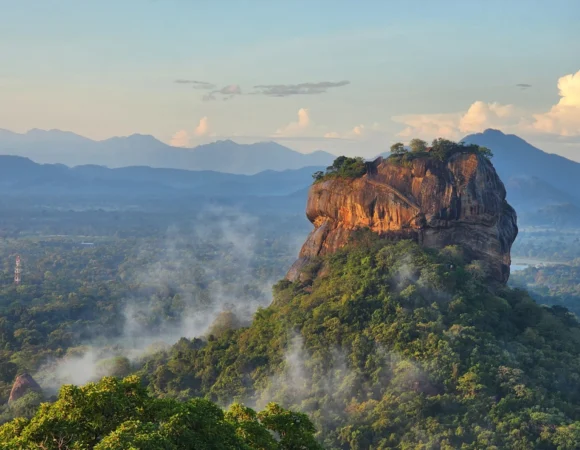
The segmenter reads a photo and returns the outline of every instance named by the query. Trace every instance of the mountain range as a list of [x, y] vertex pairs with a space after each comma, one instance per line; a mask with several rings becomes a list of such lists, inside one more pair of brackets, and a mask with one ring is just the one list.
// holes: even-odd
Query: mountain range
[[251, 144], [241, 144], [228, 140], [221, 140], [191, 148], [178, 148], [166, 144], [149, 135], [136, 134], [126, 137], [115, 137], [101, 141], [97, 141], [69, 132], [57, 130], [44, 130], [34, 129], [22, 134], [0, 129], [0, 154], [22, 156], [28, 157], [40, 163], [60, 163], [72, 166], [91, 164], [114, 168], [130, 166], [144, 166], [192, 170], [211, 170], [220, 172], [240, 174], [255, 174], [265, 170], [277, 170], [296, 169], [308, 166], [327, 166], [336, 158], [329, 153], [321, 151], [305, 154], [290, 149], [274, 142], [262, 142]]
[[[22, 135], [0, 129], [0, 154], [19, 154], [29, 156], [0, 156], [0, 192], [7, 196], [43, 195], [57, 195], [69, 198], [88, 195], [92, 198], [118, 196], [130, 198], [185, 196], [238, 198], [251, 196], [268, 197], [284, 195], [293, 199], [293, 206], [305, 200], [312, 173], [329, 165], [334, 157], [331, 153], [319, 152], [303, 154], [272, 142], [245, 145], [226, 140], [188, 149], [171, 147], [150, 136], [136, 135], [112, 138], [104, 141], [93, 141], [70, 132], [33, 130]], [[516, 208], [521, 223], [538, 225], [571, 224], [576, 222], [580, 209], [580, 164], [560, 156], [545, 152], [515, 135], [507, 135], [497, 130], [489, 129], [483, 132], [466, 136], [463, 141], [487, 147], [494, 151], [493, 164], [507, 188], [509, 202]], [[94, 163], [77, 165], [88, 160]]]
[[134, 166], [111, 169], [103, 166], [87, 165], [71, 167], [61, 164], [39, 164], [25, 157], [2, 155], [0, 159], [0, 194], [11, 196], [33, 195], [37, 194], [68, 197], [88, 195], [109, 195], [139, 197], [157, 195], [181, 195], [211, 197], [216, 196], [238, 197], [247, 196], [274, 196], [287, 195], [303, 191], [312, 181], [312, 173], [323, 168], [318, 166], [306, 167], [281, 171], [267, 170], [254, 175], [242, 175], [209, 171], [192, 171], [180, 169], [153, 168], [146, 166]]
[[570, 225], [576, 223], [580, 206], [580, 164], [558, 155], [548, 153], [530, 144], [518, 136], [504, 133], [498, 130], [488, 129], [483, 132], [466, 136], [464, 142], [487, 147], [493, 151], [493, 164], [505, 185], [510, 203], [515, 206], [521, 222], [528, 224], [547, 225]]

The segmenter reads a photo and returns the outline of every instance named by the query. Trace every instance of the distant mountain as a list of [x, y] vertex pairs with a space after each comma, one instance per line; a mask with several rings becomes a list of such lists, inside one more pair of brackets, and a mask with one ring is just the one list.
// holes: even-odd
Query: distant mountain
[[516, 135], [507, 135], [498, 130], [488, 129], [483, 132], [466, 136], [463, 140], [467, 143], [471, 143], [490, 148], [494, 154], [493, 164], [506, 186], [509, 201], [515, 206], [522, 224], [568, 226], [577, 222], [580, 205], [580, 164], [576, 162], [555, 154], [551, 154], [535, 147]]
[[506, 182], [515, 177], [531, 177], [545, 184], [564, 192], [580, 201], [580, 164], [558, 155], [548, 153], [533, 146], [516, 135], [507, 135], [498, 130], [488, 129], [483, 132], [466, 136], [463, 140], [468, 143], [472, 143], [490, 148], [494, 152], [493, 162], [501, 178]]
[[578, 202], [578, 198], [572, 193], [566, 192], [557, 188], [545, 181], [537, 177], [529, 176], [520, 176], [516, 175], [511, 177], [507, 176], [504, 177], [504, 182], [510, 201], [518, 205], [521, 210], [556, 204], [569, 203], [573, 203]]
[[[244, 196], [257, 196], [263, 198], [275, 196], [291, 196], [294, 205], [306, 199], [312, 173], [329, 165], [335, 156], [322, 152], [302, 154], [272, 142], [243, 145], [228, 140], [220, 141], [190, 149], [182, 149], [169, 146], [151, 136], [139, 135], [113, 138], [99, 142], [71, 133], [54, 130], [32, 130], [23, 135], [0, 129], [0, 153], [38, 155], [29, 159], [20, 157], [0, 157], [0, 191], [5, 195], [32, 195], [91, 196], [101, 198], [119, 195], [125, 198], [180, 196], [230, 197], [239, 199]], [[576, 220], [580, 206], [580, 164], [560, 156], [547, 153], [531, 145], [519, 137], [494, 130], [467, 136], [464, 141], [488, 147], [494, 152], [493, 164], [507, 188], [508, 201], [516, 208], [522, 225], [572, 223]], [[38, 164], [30, 159], [41, 162], [63, 162], [67, 164]], [[553, 217], [544, 217], [551, 210]], [[268, 203], [274, 204], [277, 200], [273, 198]]]
[[[463, 141], [469, 144], [474, 144], [490, 148], [494, 154], [492, 161], [506, 187], [508, 200], [516, 209], [521, 223], [525, 225], [570, 225], [578, 216], [577, 208], [580, 208], [580, 164], [561, 156], [548, 153], [533, 146], [516, 135], [507, 135], [498, 130], [488, 129], [483, 132], [466, 136]], [[386, 152], [377, 156], [387, 157], [391, 154]], [[545, 216], [550, 212], [554, 214], [550, 217]]]
[[35, 129], [23, 134], [16, 133], [6, 130], [0, 130], [0, 154], [23, 156], [42, 163], [62, 163], [72, 166], [92, 164], [114, 168], [130, 166], [141, 166], [193, 170], [211, 170], [221, 172], [240, 174], [255, 174], [265, 170], [279, 170], [296, 169], [309, 166], [328, 166], [334, 159], [333, 155], [320, 151], [307, 154], [300, 153], [273, 142], [264, 142], [252, 144], [239, 144], [230, 140], [217, 141], [190, 149], [177, 148], [164, 144], [152, 136], [136, 134], [126, 137], [115, 137], [101, 141], [96, 141], [68, 132], [57, 130], [41, 130]]
[[273, 196], [289, 195], [302, 190], [312, 182], [312, 173], [323, 168], [318, 166], [282, 171], [266, 171], [253, 175], [243, 175], [223, 173], [212, 171], [191, 171], [179, 169], [168, 169], [139, 166], [110, 169], [102, 166], [92, 165], [78, 166], [71, 168], [61, 164], [38, 164], [27, 158], [15, 156], [0, 156], [0, 194], [10, 196], [34, 195], [53, 196], [80, 197], [84, 195], [97, 196], [119, 196], [142, 197], [153, 195], [212, 197]]

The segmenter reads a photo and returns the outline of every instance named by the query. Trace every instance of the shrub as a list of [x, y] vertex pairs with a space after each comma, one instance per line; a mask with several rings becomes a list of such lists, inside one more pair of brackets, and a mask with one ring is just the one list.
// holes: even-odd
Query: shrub
[[344, 156], [337, 157], [331, 166], [327, 167], [326, 172], [318, 171], [313, 174], [314, 182], [322, 181], [331, 178], [358, 178], [364, 175], [367, 171], [366, 163], [362, 157], [357, 157], [353, 158]]

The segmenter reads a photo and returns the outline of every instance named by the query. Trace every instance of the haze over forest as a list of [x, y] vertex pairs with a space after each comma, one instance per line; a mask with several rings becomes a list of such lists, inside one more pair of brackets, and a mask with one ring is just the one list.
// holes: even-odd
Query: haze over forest
[[573, 450], [580, 447], [580, 68], [580, 3], [570, 0], [545, 2], [507, 1], [362, 2], [358, 5], [335, 1], [243, 2], [21, 0], [0, 3], [0, 450], [33, 449], [147, 450], [216, 449], [296, 450], [461, 449]]

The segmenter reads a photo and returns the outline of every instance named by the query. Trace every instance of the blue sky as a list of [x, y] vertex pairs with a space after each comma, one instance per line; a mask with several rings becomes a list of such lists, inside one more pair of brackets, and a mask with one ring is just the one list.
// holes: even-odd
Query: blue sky
[[[517, 133], [543, 148], [580, 160], [580, 151], [580, 1], [486, 0], [457, 1], [431, 0], [413, 1], [239, 0], [85, 0], [0, 0], [0, 128], [22, 132], [32, 128], [60, 128], [98, 139], [135, 133], [151, 134], [167, 142], [189, 146], [229, 136], [241, 141], [273, 139], [305, 152], [320, 148], [337, 152], [373, 154], [394, 142], [416, 136], [431, 139], [440, 135], [453, 138], [490, 126]], [[178, 80], [203, 81], [215, 89], [193, 89], [200, 84], [174, 82]], [[564, 78], [564, 95], [559, 95], [558, 81]], [[255, 89], [260, 85], [277, 87]]]

